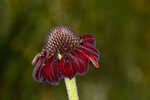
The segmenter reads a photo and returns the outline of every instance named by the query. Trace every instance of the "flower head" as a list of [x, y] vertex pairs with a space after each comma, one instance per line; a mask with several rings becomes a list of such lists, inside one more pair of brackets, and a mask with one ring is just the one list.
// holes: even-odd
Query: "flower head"
[[59, 81], [60, 80], [65, 77], [72, 79], [76, 74], [83, 74], [87, 72], [88, 70], [88, 66], [90, 61], [94, 64], [95, 68], [99, 66], [98, 62], [99, 56], [99, 52], [96, 48], [96, 43], [95, 39], [92, 35], [88, 34], [86, 34], [80, 37], [71, 29], [67, 27], [61, 26], [57, 26], [53, 28], [52, 28], [48, 34], [45, 40], [44, 46], [41, 52], [36, 55], [31, 63], [36, 66], [35, 67], [33, 71], [33, 77], [36, 81], [41, 82], [47, 82], [53, 84], [57, 84]]

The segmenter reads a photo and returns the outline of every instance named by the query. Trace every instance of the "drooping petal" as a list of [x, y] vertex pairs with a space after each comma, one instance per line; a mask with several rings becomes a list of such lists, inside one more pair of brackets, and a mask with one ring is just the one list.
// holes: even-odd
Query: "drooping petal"
[[71, 79], [74, 75], [75, 73], [73, 71], [72, 67], [72, 63], [70, 61], [68, 56], [66, 55], [65, 54], [59, 62], [59, 70], [63, 76], [67, 77]]
[[32, 61], [32, 65], [38, 64], [37, 63], [38, 61], [41, 56], [41, 54], [39, 53], [37, 54], [36, 54]]
[[90, 34], [84, 34], [81, 38], [84, 40], [82, 41], [90, 44], [94, 46], [95, 48], [96, 44], [96, 41], [94, 37]]
[[83, 43], [83, 45], [82, 46], [89, 49], [90, 50], [98, 55], [99, 55], [99, 51], [92, 45], [88, 43]]
[[58, 68], [59, 64], [58, 63], [58, 59], [55, 58], [53, 62], [50, 67], [54, 78], [56, 82], [62, 78]]
[[[88, 70], [89, 61], [88, 58], [86, 56], [84, 56], [84, 54], [77, 49], [76, 49], [76, 52], [78, 55], [79, 58], [81, 58], [79, 59], [80, 61], [83, 64], [83, 72], [81, 73], [82, 74], [86, 73]], [[80, 59], [81, 59], [81, 60]]]
[[77, 50], [72, 51], [70, 54], [73, 60], [73, 64], [76, 68], [77, 72], [80, 72], [78, 73], [83, 74], [87, 72], [88, 70], [88, 66], [89, 62], [87, 57], [82, 54], [82, 52], [80, 52], [80, 51], [76, 49]]
[[71, 64], [72, 76], [73, 78], [78, 71], [77, 70], [77, 66], [78, 65], [74, 64], [74, 59], [72, 59], [71, 55], [70, 57], [70, 52], [68, 55], [70, 66]]
[[42, 75], [43, 74], [45, 79], [46, 79], [48, 83], [55, 84], [57, 84], [60, 78], [58, 70], [58, 65], [57, 61], [55, 57], [52, 57], [48, 59], [42, 71]]
[[58, 70], [58, 63], [56, 59], [53, 58], [55, 57], [46, 58], [45, 56], [41, 56], [38, 61], [36, 65], [35, 66], [33, 73], [33, 77], [36, 81], [40, 82], [44, 82], [47, 81], [49, 83], [54, 84], [56, 85], [61, 78], [61, 77]]
[[84, 55], [85, 56], [91, 60], [91, 61], [95, 66], [97, 69], [99, 66], [98, 62], [99, 56], [99, 55], [94, 52], [90, 49], [88, 48], [83, 47], [85, 46], [80, 46], [79, 45], [78, 50], [82, 51], [82, 52]]
[[43, 64], [43, 62], [45, 58], [46, 57], [42, 56], [40, 57], [39, 58], [36, 64], [35, 65], [32, 75], [35, 80], [39, 82], [41, 82], [45, 79], [44, 78], [41, 74], [40, 76], [41, 71], [40, 73], [41, 67]]
[[69, 54], [72, 64], [72, 68], [75, 74], [79, 72], [80, 68], [80, 66], [78, 60], [78, 59], [73, 52], [70, 52]]
[[46, 81], [50, 83], [51, 82], [53, 82], [51, 81], [55, 79], [52, 77], [52, 73], [50, 69], [50, 63], [52, 62], [51, 59], [52, 61], [52, 57], [50, 60], [49, 58], [41, 71], [41, 74], [45, 77]]

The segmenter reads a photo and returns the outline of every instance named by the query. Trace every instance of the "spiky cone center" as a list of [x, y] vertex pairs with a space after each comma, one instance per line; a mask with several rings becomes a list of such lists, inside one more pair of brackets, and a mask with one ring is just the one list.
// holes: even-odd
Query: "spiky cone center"
[[52, 28], [50, 32], [48, 34], [45, 40], [44, 47], [44, 49], [42, 49], [48, 53], [48, 54], [52, 56], [52, 55], [56, 54], [60, 54], [62, 55], [64, 53], [69, 51], [73, 49], [80, 44], [80, 37], [78, 37], [74, 31], [67, 27], [59, 26]]

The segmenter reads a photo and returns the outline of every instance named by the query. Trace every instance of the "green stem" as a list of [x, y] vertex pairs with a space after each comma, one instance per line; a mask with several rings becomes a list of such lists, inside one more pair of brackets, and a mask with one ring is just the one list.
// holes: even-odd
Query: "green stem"
[[75, 77], [70, 80], [69, 78], [67, 78], [64, 79], [65, 81], [66, 86], [69, 100], [79, 100], [77, 88], [76, 83]]

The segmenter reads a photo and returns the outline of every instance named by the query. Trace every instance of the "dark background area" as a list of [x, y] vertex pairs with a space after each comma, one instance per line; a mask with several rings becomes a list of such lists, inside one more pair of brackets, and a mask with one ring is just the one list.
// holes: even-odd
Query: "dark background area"
[[43, 48], [44, 39], [48, 32], [53, 26], [60, 25], [65, 25], [70, 27], [76, 32], [80, 35], [87, 33], [91, 33], [96, 39], [97, 47], [101, 53], [101, 57], [100, 61], [101, 65], [99, 69], [94, 68], [92, 64], [90, 64], [90, 68], [88, 73], [83, 76], [77, 76], [77, 82], [80, 100], [150, 100], [150, 30], [150, 0], [0, 0], [0, 100], [67, 100], [67, 95], [63, 79], [58, 86], [53, 86], [46, 83], [41, 84], [34, 81], [32, 77], [32, 71], [34, 67], [31, 64], [33, 57]]

